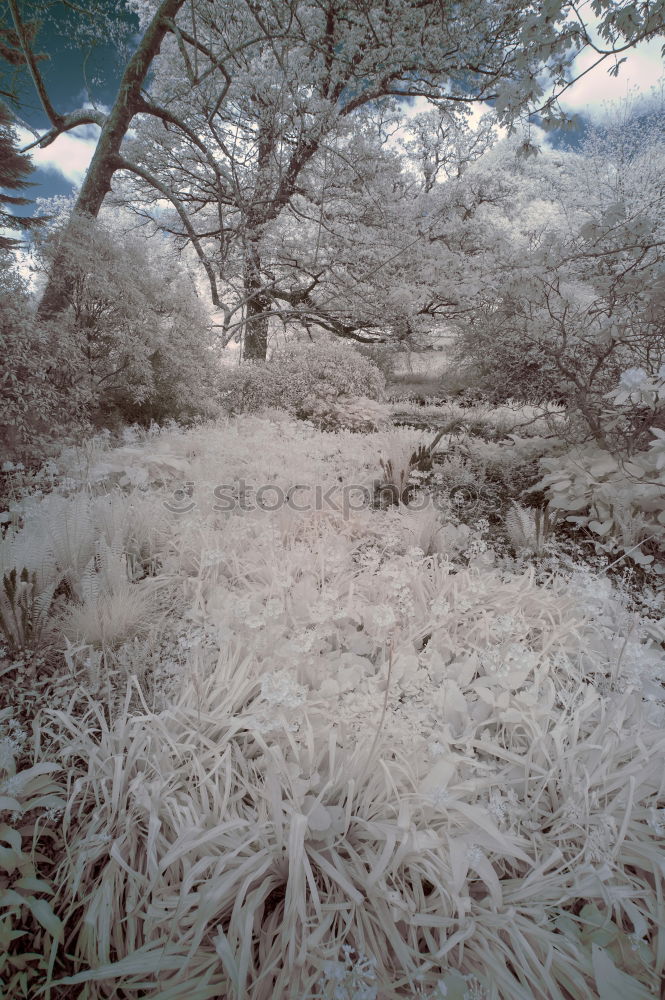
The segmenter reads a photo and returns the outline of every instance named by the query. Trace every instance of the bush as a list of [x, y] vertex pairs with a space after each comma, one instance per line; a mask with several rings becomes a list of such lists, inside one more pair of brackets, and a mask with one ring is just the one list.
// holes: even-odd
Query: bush
[[309, 405], [303, 408], [301, 414], [321, 430], [328, 431], [348, 430], [359, 433], [370, 433], [390, 426], [390, 414], [389, 407], [382, 403], [364, 396], [359, 396], [323, 394], [313, 398]]
[[[303, 419], [316, 418], [318, 413], [325, 422], [325, 414], [341, 400], [351, 397], [366, 397], [370, 400], [380, 400], [384, 395], [385, 379], [377, 366], [348, 345], [334, 342], [307, 345], [294, 344], [278, 350], [269, 362], [245, 362], [242, 366], [228, 370], [224, 377], [224, 404], [230, 413], [257, 412], [268, 407], [283, 409]], [[332, 422], [344, 426], [340, 408]]]
[[395, 349], [387, 345], [377, 344], [357, 344], [354, 349], [361, 355], [369, 360], [377, 366], [383, 375], [386, 382], [392, 380], [396, 374], [396, 363], [397, 353]]
[[33, 463], [42, 459], [51, 442], [101, 426], [185, 420], [216, 414], [218, 367], [206, 313], [188, 276], [171, 260], [158, 257], [143, 238], [118, 233], [112, 226], [93, 220], [80, 220], [57, 241], [53, 231], [38, 249], [38, 259], [47, 271], [57, 250], [64, 255], [63, 273], [67, 294], [67, 307], [47, 322], [39, 321], [19, 276], [14, 271], [0, 280], [0, 381], [4, 388], [0, 405], [0, 430], [10, 458]]
[[90, 398], [81, 378], [81, 360], [71, 345], [58, 337], [52, 327], [36, 323], [26, 294], [18, 289], [0, 296], [0, 382], [3, 386], [0, 401], [0, 436], [3, 440], [5, 457], [31, 462], [42, 457], [48, 447], [48, 442], [58, 436], [62, 438], [68, 431], [86, 429]]
[[588, 532], [594, 540], [597, 552], [606, 552], [614, 560], [622, 554], [650, 574], [665, 575], [665, 513], [663, 509], [663, 497], [665, 493], [665, 432], [655, 427], [649, 448], [625, 461], [590, 443], [559, 456], [542, 458], [541, 467], [545, 474], [532, 490], [545, 490], [550, 508], [566, 516], [567, 521]]
[[153, 422], [162, 425], [173, 419], [181, 424], [187, 424], [199, 418], [212, 418], [219, 414], [219, 369], [212, 352], [209, 340], [201, 328], [199, 337], [192, 337], [191, 332], [175, 325], [170, 332], [168, 344], [157, 349], [151, 356], [152, 389], [148, 397], [140, 402], [135, 402], [129, 397], [119, 401], [118, 411], [126, 423], [148, 426]]
[[482, 317], [482, 322], [470, 323], [461, 329], [455, 349], [453, 370], [455, 374], [457, 391], [464, 396], [481, 395], [492, 404], [501, 404], [510, 399], [525, 403], [543, 404], [566, 395], [568, 391], [554, 365], [550, 362], [540, 344], [532, 344], [514, 317], [507, 318], [490, 312]]
[[538, 157], [539, 164], [513, 163], [514, 191], [494, 218], [503, 222], [490, 237], [479, 280], [455, 323], [458, 334], [457, 360], [478, 377], [478, 383], [496, 402], [506, 395], [533, 402], [561, 399], [579, 419], [579, 437], [607, 447], [603, 441], [605, 397], [626, 369], [640, 368], [652, 376], [665, 361], [665, 328], [662, 321], [665, 280], [665, 255], [662, 234], [665, 221], [665, 193], [662, 183], [665, 155], [662, 101], [656, 100], [646, 114], [628, 103], [589, 129], [577, 150]]

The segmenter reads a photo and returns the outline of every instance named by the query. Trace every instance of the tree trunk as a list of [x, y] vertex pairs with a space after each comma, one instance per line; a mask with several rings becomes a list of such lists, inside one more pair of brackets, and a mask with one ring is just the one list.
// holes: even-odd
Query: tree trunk
[[249, 241], [245, 253], [244, 278], [244, 291], [246, 300], [243, 350], [242, 355], [244, 360], [266, 360], [267, 350], [269, 324], [269, 314], [272, 298], [263, 289], [260, 252], [258, 241]]
[[[111, 180], [118, 167], [117, 159], [124, 138], [139, 107], [141, 91], [152, 62], [159, 52], [162, 41], [170, 29], [169, 25], [187, 0], [162, 0], [139, 45], [126, 66], [115, 102], [104, 124], [91, 162], [76, 202], [73, 215], [88, 215], [96, 219], [106, 195], [111, 188]], [[58, 254], [38, 309], [38, 315], [44, 319], [62, 311], [66, 307], [68, 279], [64, 267], [64, 258]]]
[[260, 124], [257, 137], [257, 172], [252, 199], [244, 220], [244, 273], [245, 317], [242, 358], [246, 360], [266, 360], [267, 346], [272, 295], [266, 290], [262, 273], [262, 242], [265, 224], [273, 217], [275, 169], [278, 138], [279, 134], [273, 114], [269, 110], [267, 116]]

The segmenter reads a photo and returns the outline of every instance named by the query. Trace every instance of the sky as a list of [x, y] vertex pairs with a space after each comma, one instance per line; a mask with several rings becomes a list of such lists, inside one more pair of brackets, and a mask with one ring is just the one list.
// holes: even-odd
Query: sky
[[[48, 52], [50, 58], [39, 63], [53, 105], [58, 113], [67, 113], [78, 108], [94, 106], [103, 112], [109, 109], [115, 98], [120, 71], [116, 46], [96, 36], [89, 45], [83, 48], [73, 39], [70, 27], [64, 17], [55, 17], [55, 27], [39, 36], [39, 48]], [[37, 169], [31, 178], [34, 188], [25, 194], [33, 198], [70, 194], [73, 188], [81, 183], [93, 153], [99, 131], [98, 126], [84, 126], [59, 137], [50, 147], [33, 149], [30, 154]], [[29, 126], [45, 131], [49, 124], [31, 82], [25, 73], [15, 79], [21, 101], [20, 116]], [[20, 140], [25, 146], [35, 140], [27, 129], [17, 128]], [[139, 27], [137, 20], [128, 15], [125, 19], [131, 32]], [[10, 84], [3, 64], [0, 69], [3, 84]], [[31, 9], [28, 3], [23, 9]]]
[[[560, 103], [567, 112], [593, 118], [601, 115], [609, 103], [620, 100], [633, 93], [645, 95], [665, 77], [665, 66], [661, 53], [662, 41], [655, 40], [630, 50], [617, 78], [608, 75], [608, 64], [596, 67], [575, 83], [563, 96]], [[81, 183], [93, 152], [99, 130], [97, 126], [85, 126], [62, 136], [45, 149], [34, 149], [31, 154], [37, 170], [31, 179], [34, 185], [29, 194], [33, 199], [68, 194]], [[42, 65], [53, 103], [59, 111], [67, 112], [88, 103], [90, 95], [84, 88], [80, 56], [65, 37], [54, 36], [49, 41], [52, 60]], [[112, 61], [112, 49], [109, 45], [97, 44], [86, 65], [87, 78], [94, 80], [94, 98], [101, 111], [107, 109], [113, 101], [118, 72]], [[44, 128], [47, 123], [35, 97], [31, 95], [22, 111], [23, 118], [32, 126]], [[594, 60], [593, 54], [582, 54], [576, 62], [575, 72], [584, 72]], [[25, 129], [18, 129], [20, 140], [27, 145], [34, 137]]]

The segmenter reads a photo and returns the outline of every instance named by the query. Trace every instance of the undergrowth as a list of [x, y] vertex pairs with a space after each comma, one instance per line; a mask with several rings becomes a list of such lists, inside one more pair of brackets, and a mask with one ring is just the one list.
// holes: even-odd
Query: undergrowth
[[[387, 434], [322, 433], [306, 422], [244, 416], [192, 430], [177, 429], [63, 459], [71, 484], [41, 497], [18, 495], [0, 547], [0, 569], [9, 579], [18, 624], [5, 625], [4, 695], [12, 704], [0, 742], [0, 934], [5, 936], [5, 996], [164, 998], [469, 998], [533, 1000], [658, 996], [665, 958], [663, 898], [665, 641], [658, 580], [640, 606], [595, 564], [557, 554], [554, 518], [514, 504], [501, 549], [482, 510], [464, 520], [451, 485], [478, 484], [480, 468], [522, 468], [549, 448], [538, 436], [491, 442], [443, 435], [431, 452], [432, 436], [405, 427]], [[371, 501], [377, 480], [396, 473], [414, 488], [384, 509]], [[49, 611], [37, 632], [25, 607], [38, 601]], [[498, 472], [479, 484], [496, 489]]]

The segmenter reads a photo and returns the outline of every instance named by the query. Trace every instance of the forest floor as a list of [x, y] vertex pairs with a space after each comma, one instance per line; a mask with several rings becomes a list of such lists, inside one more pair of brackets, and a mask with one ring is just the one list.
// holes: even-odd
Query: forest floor
[[[1, 552], [4, 577], [0, 805], [5, 811], [4, 935], [26, 930], [31, 946], [6, 936], [5, 993], [53, 978], [53, 997], [270, 998], [558, 998], [658, 997], [665, 958], [663, 896], [665, 664], [662, 604], [640, 576], [613, 569], [564, 524], [518, 551], [505, 519], [512, 502], [532, 503], [539, 459], [552, 446], [562, 414], [555, 407], [545, 419], [528, 407], [421, 406], [401, 401], [393, 406], [401, 426], [376, 434], [324, 433], [277, 413], [149, 434], [130, 431], [119, 448], [99, 438], [64, 454], [38, 481], [9, 469], [15, 499]], [[431, 469], [415, 477], [409, 506], [376, 503], [377, 480], [433, 438], [441, 430]]]

